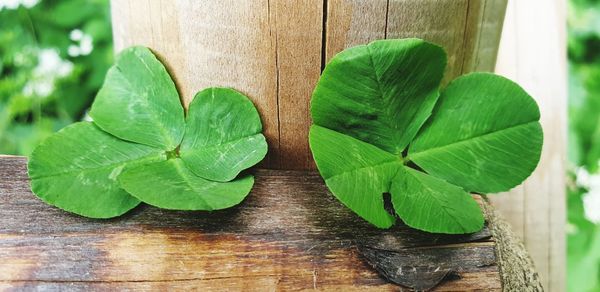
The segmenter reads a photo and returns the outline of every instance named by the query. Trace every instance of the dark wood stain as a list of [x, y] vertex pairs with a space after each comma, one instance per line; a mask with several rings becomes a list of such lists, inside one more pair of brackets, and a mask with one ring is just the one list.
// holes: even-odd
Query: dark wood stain
[[[250, 196], [238, 207], [216, 212], [173, 212], [142, 205], [122, 217], [108, 220], [93, 220], [70, 214], [42, 202], [31, 193], [26, 172], [26, 158], [6, 156], [0, 158], [0, 289], [28, 290], [32, 289], [81, 291], [126, 289], [145, 290], [188, 289], [219, 290], [227, 288], [234, 290], [297, 290], [308, 289], [331, 290], [397, 290], [403, 288], [385, 280], [421, 289], [420, 283], [431, 282], [431, 267], [443, 269], [455, 277], [442, 277], [435, 291], [501, 290], [501, 282], [494, 252], [495, 244], [487, 227], [479, 233], [461, 236], [433, 235], [417, 231], [400, 224], [388, 230], [376, 229], [356, 216], [331, 196], [317, 173], [306, 171], [255, 170], [256, 183]], [[400, 282], [393, 267], [419, 267], [416, 273]]]

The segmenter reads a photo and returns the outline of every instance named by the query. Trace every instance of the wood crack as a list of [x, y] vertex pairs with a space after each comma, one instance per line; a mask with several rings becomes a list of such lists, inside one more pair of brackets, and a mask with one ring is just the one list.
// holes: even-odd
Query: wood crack
[[323, 0], [322, 24], [321, 47], [321, 71], [323, 71], [327, 63], [327, 36], [328, 8], [328, 4], [329, 6], [328, 0]]
[[247, 275], [229, 276], [207, 277], [193, 277], [189, 278], [167, 279], [153, 279], [131, 280], [90, 280], [68, 279], [36, 279], [20, 280], [0, 279], [0, 283], [4, 282], [7, 283], [62, 283], [66, 284], [73, 283], [132, 283], [162, 283], [179, 282], [202, 281], [218, 280], [237, 279], [255, 278], [268, 277], [275, 277], [279, 279], [280, 275], [274, 274], [261, 274], [257, 275]]

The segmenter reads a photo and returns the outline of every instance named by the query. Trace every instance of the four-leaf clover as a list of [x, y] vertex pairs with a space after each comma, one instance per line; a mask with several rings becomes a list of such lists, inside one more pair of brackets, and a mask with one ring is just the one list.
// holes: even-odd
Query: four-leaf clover
[[442, 48], [418, 39], [377, 41], [345, 50], [334, 57], [327, 65], [315, 89], [311, 103], [311, 112], [314, 123], [310, 131], [310, 145], [318, 168], [331, 192], [343, 203], [364, 219], [380, 228], [388, 228], [394, 224], [396, 218], [385, 210], [384, 194], [389, 192], [395, 213], [409, 226], [429, 232], [457, 234], [474, 232], [483, 228], [484, 220], [480, 208], [469, 192], [488, 193], [506, 191], [519, 184], [530, 175], [539, 161], [543, 139], [538, 105], [524, 90], [508, 79], [488, 73], [474, 73], [457, 78], [440, 93], [439, 89], [446, 65], [446, 54]]
[[28, 166], [33, 192], [47, 203], [83, 216], [95, 218], [108, 218], [118, 216], [137, 206], [142, 201], [162, 208], [184, 210], [215, 210], [231, 207], [241, 202], [250, 191], [254, 181], [252, 175], [239, 175], [242, 171], [258, 163], [266, 155], [267, 146], [258, 112], [249, 99], [233, 89], [221, 88], [208, 88], [198, 93], [190, 105], [186, 117], [176, 88], [166, 69], [148, 49], [143, 47], [131, 47], [120, 54], [114, 66], [108, 71], [105, 82], [97, 96], [90, 112], [93, 122], [81, 122], [68, 126], [40, 144], [31, 156]]

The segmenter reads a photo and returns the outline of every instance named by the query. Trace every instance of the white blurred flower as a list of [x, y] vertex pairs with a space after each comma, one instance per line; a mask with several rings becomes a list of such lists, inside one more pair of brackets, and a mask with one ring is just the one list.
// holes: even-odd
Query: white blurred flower
[[47, 97], [54, 91], [55, 83], [57, 79], [68, 76], [73, 70], [73, 65], [72, 63], [61, 58], [56, 50], [52, 49], [41, 49], [38, 55], [38, 64], [33, 70], [32, 77], [25, 85], [23, 89], [23, 94], [27, 96]]
[[53, 91], [54, 89], [54, 85], [53, 80], [43, 79], [42, 79], [35, 82], [28, 82], [25, 86], [23, 90], [23, 93], [29, 96], [35, 95], [41, 97], [46, 97], [50, 95]]
[[585, 188], [589, 191], [583, 196], [583, 202], [585, 215], [587, 219], [596, 224], [600, 223], [600, 173], [591, 174], [583, 168], [579, 168], [576, 173], [577, 179], [576, 183], [580, 186]]
[[20, 1], [18, 0], [0, 0], [0, 8], [5, 8], [11, 10], [17, 9], [20, 4]]
[[21, 0], [21, 5], [22, 5], [27, 8], [31, 8], [38, 4], [40, 0]]
[[91, 53], [93, 49], [93, 42], [92, 37], [88, 35], [84, 35], [80, 43], [81, 55], [87, 55]]
[[81, 40], [83, 36], [83, 32], [79, 29], [75, 29], [71, 31], [69, 35], [71, 40], [74, 41], [79, 41]]
[[93, 49], [93, 38], [79, 29], [75, 29], [69, 33], [70, 38], [74, 43], [69, 46], [68, 51], [69, 56], [74, 57], [89, 55]]
[[81, 51], [79, 47], [80, 46], [74, 45], [73, 44], [68, 47], [68, 55], [72, 57], [75, 57], [80, 55], [81, 53]]
[[585, 215], [586, 218], [590, 221], [597, 224], [600, 223], [600, 189], [597, 189], [593, 192], [589, 192], [583, 196], [583, 200]]
[[20, 6], [22, 6], [28, 9], [33, 7], [38, 4], [40, 0], [0, 0], [0, 11], [4, 9], [12, 10], [16, 9]]
[[39, 61], [38, 66], [34, 70], [34, 74], [37, 74], [47, 76], [53, 75], [55, 72], [58, 77], [64, 77], [71, 73], [73, 68], [73, 64], [68, 61], [61, 59], [57, 51], [53, 49], [42, 49], [38, 57]]
[[38, 52], [38, 48], [36, 47], [29, 46], [25, 45], [27, 46], [22, 47], [19, 51], [15, 52], [13, 59], [14, 64], [19, 67], [24, 67], [33, 66], [32, 62], [34, 61], [32, 57], [37, 56]]
[[587, 188], [589, 186], [590, 176], [589, 172], [584, 168], [583, 167], [579, 167], [576, 172], [576, 184], [581, 187]]

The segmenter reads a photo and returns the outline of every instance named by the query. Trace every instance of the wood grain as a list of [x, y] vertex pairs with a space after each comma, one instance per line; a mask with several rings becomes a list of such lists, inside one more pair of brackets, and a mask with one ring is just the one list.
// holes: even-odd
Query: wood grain
[[326, 37], [324, 46], [326, 51], [326, 60], [330, 59], [339, 52], [349, 47], [368, 43], [374, 40], [382, 39], [386, 39], [386, 34], [388, 7], [388, 0], [329, 0], [327, 4], [326, 31]]
[[458, 0], [420, 1], [418, 0], [398, 0], [389, 2], [387, 37], [392, 38], [419, 37], [440, 45], [444, 47], [448, 55], [448, 63], [445, 80], [453, 79], [462, 73], [462, 65], [466, 56], [476, 54], [476, 52], [466, 51], [467, 46], [467, 42], [476, 41], [467, 39], [466, 31], [469, 29], [468, 25], [474, 25], [474, 23], [468, 23], [468, 18], [470, 10], [470, 3], [474, 3], [477, 1]]
[[547, 291], [562, 291], [566, 289], [565, 274], [566, 260], [565, 233], [566, 212], [565, 182], [567, 98], [566, 29], [566, 0], [554, 0], [550, 1], [538, 0], [523, 1], [511, 0], [507, 12], [505, 28], [502, 39], [496, 72], [514, 80], [524, 87], [537, 101], [541, 112], [541, 122], [544, 132], [544, 143], [540, 164], [530, 178], [520, 187], [505, 195], [493, 197], [493, 202], [512, 224], [514, 230], [520, 234], [535, 263], [543, 284]]
[[309, 101], [321, 69], [334, 54], [348, 47], [386, 38], [418, 37], [443, 45], [450, 55], [446, 81], [464, 73], [476, 70], [492, 71], [495, 61], [506, 0], [250, 0], [246, 1], [222, 0], [193, 1], [189, 0], [112, 0], [113, 31], [116, 51], [132, 45], [143, 45], [151, 47], [167, 65], [176, 82], [186, 104], [190, 102], [196, 92], [208, 86], [223, 86], [232, 87], [245, 93], [255, 102], [261, 114], [270, 149], [263, 166], [278, 169], [315, 169], [308, 145], [308, 131], [310, 124]]
[[506, 0], [440, 0], [434, 1], [412, 0], [335, 0], [329, 2], [329, 11], [327, 31], [327, 57], [331, 58], [334, 54], [346, 48], [378, 39], [389, 38], [401, 38], [418, 37], [439, 44], [445, 48], [448, 54], [448, 66], [446, 76], [446, 82], [462, 74], [474, 71], [493, 71], [496, 58], [506, 4]]
[[467, 24], [465, 32], [465, 47], [462, 49], [465, 51], [461, 73], [463, 74], [476, 71], [493, 71], [495, 67], [499, 46], [499, 41], [503, 29], [504, 17], [507, 6], [507, 0], [480, 0], [478, 1], [472, 1], [468, 3], [469, 9], [466, 20]]
[[311, 123], [309, 111], [310, 98], [321, 71], [321, 47], [323, 28], [323, 2], [311, 0], [295, 1], [276, 0], [271, 2], [274, 22], [271, 26], [275, 27], [277, 63], [277, 86], [279, 129], [279, 142], [280, 152], [278, 169], [314, 169], [314, 161], [310, 152], [308, 141], [308, 127]]
[[386, 250], [403, 257], [407, 266], [452, 268], [460, 277], [442, 283], [435, 291], [456, 291], [471, 290], [500, 291], [501, 281], [495, 259], [495, 244], [487, 227], [477, 234], [457, 236], [436, 235], [419, 232], [400, 225], [385, 231], [374, 228], [358, 218], [329, 194], [320, 177], [315, 172], [256, 170], [256, 184], [250, 196], [239, 207], [217, 212], [176, 212], [141, 206], [121, 218], [109, 220], [92, 220], [72, 215], [43, 203], [30, 192], [24, 157], [0, 157], [0, 288], [51, 290], [162, 290], [179, 289], [264, 291], [313, 289], [350, 291], [359, 290], [397, 290], [398, 286], [388, 283], [365, 262], [356, 246]]

